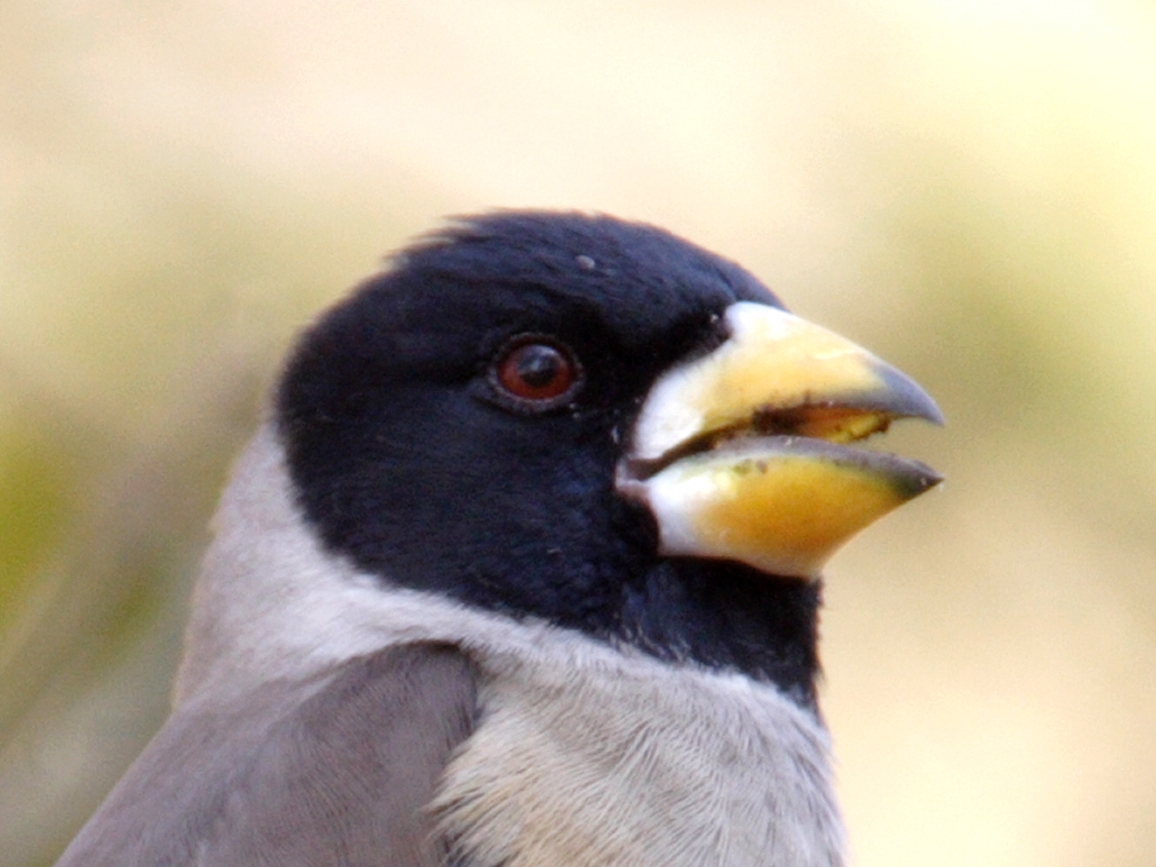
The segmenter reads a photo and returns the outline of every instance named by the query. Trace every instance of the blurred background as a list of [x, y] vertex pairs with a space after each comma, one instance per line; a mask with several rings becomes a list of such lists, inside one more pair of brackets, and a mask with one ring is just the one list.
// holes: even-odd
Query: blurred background
[[609, 0], [545, 3], [528, 0], [290, 3], [9, 0], [0, 6], [0, 864], [49, 865], [163, 719], [187, 601], [214, 501], [293, 334], [398, 246], [448, 215], [505, 205], [592, 209], [659, 224], [748, 266], [800, 313], [863, 343], [919, 380], [941, 401], [949, 427], [898, 426], [887, 447], [928, 460], [949, 482], [865, 533], [831, 563], [824, 629], [824, 707], [836, 742], [840, 788], [858, 867], [1152, 865], [1156, 833], [1156, 7], [1147, 2]]

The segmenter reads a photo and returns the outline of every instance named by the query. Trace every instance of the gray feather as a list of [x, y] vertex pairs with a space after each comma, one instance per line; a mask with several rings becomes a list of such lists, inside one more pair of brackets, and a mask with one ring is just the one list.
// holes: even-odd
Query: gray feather
[[473, 666], [459, 650], [445, 644], [419, 643], [392, 647], [347, 663], [308, 682], [271, 682], [225, 703], [217, 696], [182, 704], [67, 851], [57, 867], [117, 865], [236, 867], [243, 865], [434, 867], [445, 862], [446, 848], [427, 809], [452, 749], [472, 732], [477, 690]]

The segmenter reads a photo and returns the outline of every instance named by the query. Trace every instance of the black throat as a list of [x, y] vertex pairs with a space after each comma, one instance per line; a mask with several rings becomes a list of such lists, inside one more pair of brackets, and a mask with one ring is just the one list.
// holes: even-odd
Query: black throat
[[817, 648], [821, 583], [815, 581], [769, 576], [737, 563], [689, 560], [666, 560], [623, 589], [622, 607], [611, 635], [663, 660], [683, 660], [710, 668], [740, 672], [762, 682], [771, 683], [801, 705], [817, 713], [816, 683], [820, 670]]

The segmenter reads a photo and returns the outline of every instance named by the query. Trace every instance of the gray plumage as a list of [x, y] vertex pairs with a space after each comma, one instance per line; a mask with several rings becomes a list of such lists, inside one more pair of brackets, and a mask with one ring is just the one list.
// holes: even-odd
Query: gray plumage
[[476, 685], [471, 664], [461, 653], [443, 644], [408, 644], [353, 660], [307, 683], [268, 683], [228, 703], [213, 699], [190, 702], [177, 711], [61, 860], [60, 867], [98, 867], [118, 865], [275, 865], [293, 867], [320, 865], [431, 867], [445, 863], [446, 844], [434, 834], [434, 817], [426, 810], [451, 751], [472, 731]]

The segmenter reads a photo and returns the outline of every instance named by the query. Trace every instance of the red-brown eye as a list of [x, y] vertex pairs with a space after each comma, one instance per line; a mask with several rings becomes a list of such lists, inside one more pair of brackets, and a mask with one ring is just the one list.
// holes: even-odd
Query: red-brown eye
[[567, 401], [577, 389], [581, 380], [581, 367], [569, 349], [562, 345], [542, 338], [529, 337], [512, 342], [499, 356], [493, 369], [494, 381], [507, 395], [532, 408], [551, 408]]

